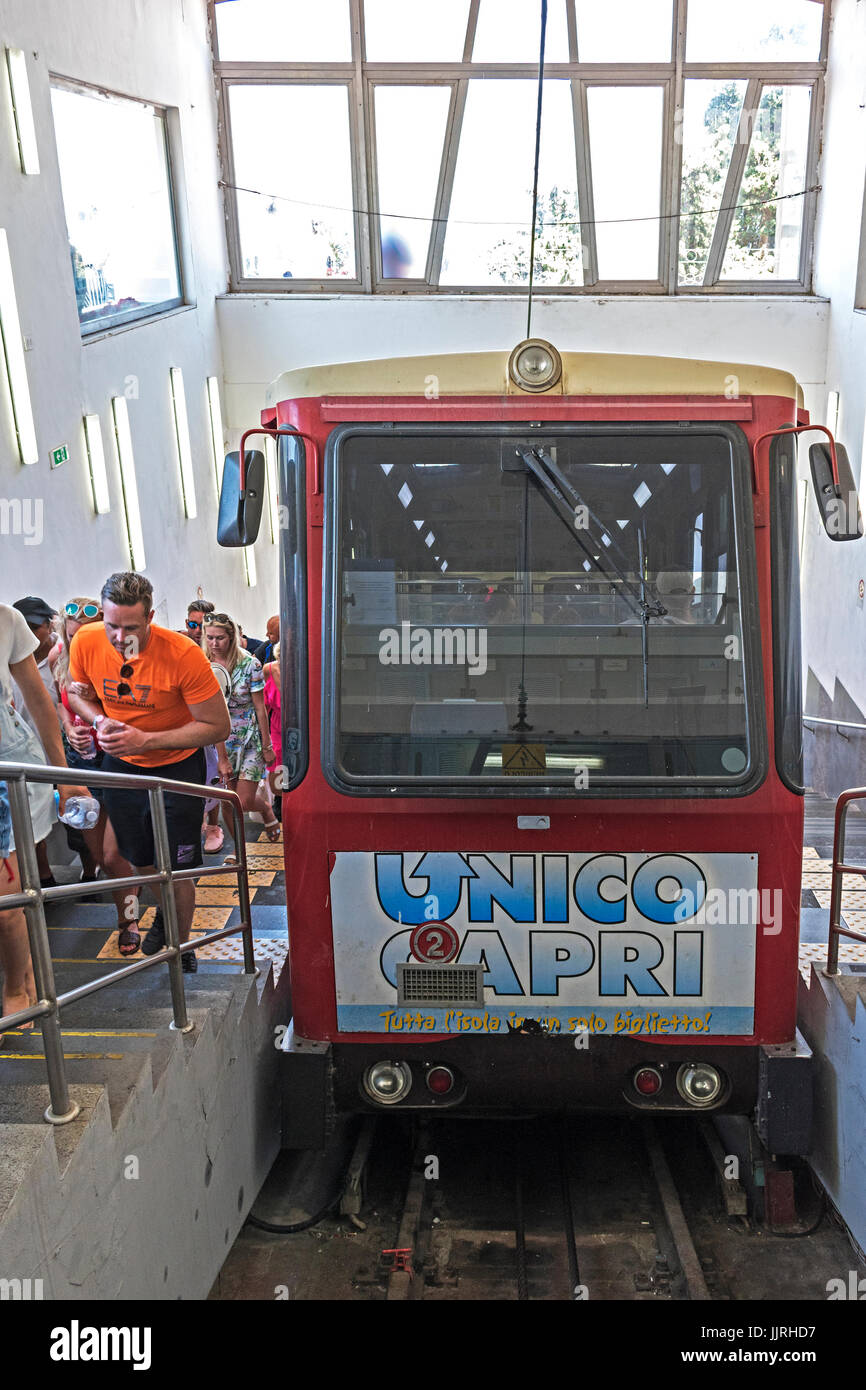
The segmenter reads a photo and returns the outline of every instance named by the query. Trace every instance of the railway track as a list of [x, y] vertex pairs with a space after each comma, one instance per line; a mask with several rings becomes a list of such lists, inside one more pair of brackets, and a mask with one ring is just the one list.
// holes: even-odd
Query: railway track
[[687, 1220], [665, 1148], [665, 1135], [650, 1121], [624, 1121], [618, 1125], [544, 1119], [530, 1124], [434, 1125], [420, 1129], [394, 1249], [385, 1258], [393, 1264], [387, 1280], [387, 1300], [625, 1300], [706, 1301], [721, 1295], [717, 1285], [711, 1289]]

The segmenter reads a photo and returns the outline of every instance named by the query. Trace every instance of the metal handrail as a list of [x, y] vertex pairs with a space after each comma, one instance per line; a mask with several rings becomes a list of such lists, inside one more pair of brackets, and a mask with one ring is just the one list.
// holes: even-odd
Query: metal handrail
[[[0, 1033], [34, 1019], [40, 1021], [51, 1102], [43, 1117], [51, 1124], [66, 1124], [75, 1118], [81, 1108], [70, 1097], [64, 1061], [59, 1012], [62, 1007], [144, 969], [167, 962], [174, 1015], [170, 1028], [189, 1033], [194, 1026], [187, 1016], [181, 954], [239, 932], [243, 935], [244, 972], [255, 975], [250, 902], [242, 806], [236, 791], [153, 777], [86, 770], [88, 787], [126, 787], [149, 792], [157, 872], [75, 885], [41, 886], [26, 782], [74, 785], [81, 770], [66, 767], [0, 762], [0, 778], [7, 784], [22, 892], [0, 896], [0, 909], [24, 907], [38, 1003], [16, 1013], [0, 1017]], [[148, 884], [158, 884], [166, 943], [161, 951], [58, 995], [47, 933], [45, 902], [79, 897]], [[172, 870], [163, 796], [165, 792], [225, 801], [231, 805], [237, 864]], [[241, 923], [203, 935], [180, 944], [173, 881], [228, 872], [237, 874]]]
[[850, 865], [845, 863], [845, 834], [848, 809], [855, 800], [866, 800], [866, 788], [856, 788], [842, 792], [837, 800], [835, 815], [831, 889], [830, 917], [827, 964], [824, 973], [829, 977], [840, 973], [838, 962], [839, 938], [844, 936], [866, 945], [866, 935], [841, 927], [841, 901], [843, 877], [844, 873], [854, 873], [866, 876], [866, 865]]
[[816, 716], [811, 716], [804, 714], [802, 718], [804, 722], [816, 723], [829, 726], [866, 730], [866, 724], [834, 719], [821, 718]]

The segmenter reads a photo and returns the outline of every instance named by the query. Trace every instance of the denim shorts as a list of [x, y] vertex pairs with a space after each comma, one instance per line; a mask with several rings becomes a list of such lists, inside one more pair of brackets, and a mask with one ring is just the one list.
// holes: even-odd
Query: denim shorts
[[7, 858], [10, 851], [11, 829], [11, 816], [7, 788], [5, 781], [0, 781], [0, 860]]

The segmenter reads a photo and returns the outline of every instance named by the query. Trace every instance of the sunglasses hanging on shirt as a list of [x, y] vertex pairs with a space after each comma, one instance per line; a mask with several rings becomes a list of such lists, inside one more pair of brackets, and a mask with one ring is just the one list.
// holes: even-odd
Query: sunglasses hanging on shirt
[[123, 679], [117, 684], [117, 694], [122, 697], [129, 695], [131, 692], [131, 687], [128, 683], [128, 678], [132, 676], [134, 672], [134, 666], [130, 663], [125, 663], [120, 670], [120, 674]]

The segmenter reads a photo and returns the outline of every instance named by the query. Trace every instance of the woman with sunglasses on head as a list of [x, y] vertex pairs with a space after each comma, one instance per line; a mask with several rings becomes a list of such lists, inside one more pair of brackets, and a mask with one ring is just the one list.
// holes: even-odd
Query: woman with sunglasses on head
[[[224, 667], [231, 681], [227, 700], [231, 721], [231, 732], [224, 744], [218, 745], [219, 763], [225, 786], [238, 793], [245, 811], [257, 811], [262, 815], [268, 839], [276, 842], [280, 836], [280, 826], [274, 815], [266, 783], [262, 783], [268, 764], [275, 760], [264, 701], [264, 677], [259, 661], [239, 646], [237, 624], [226, 614], [213, 613], [207, 617], [205, 625], [206, 653], [211, 663]], [[227, 827], [232, 834], [232, 823], [226, 817]]]
[[[219, 800], [211, 798], [205, 804], [205, 812], [202, 825], [203, 849], [205, 854], [217, 854], [224, 846], [224, 835], [219, 823]], [[188, 605], [185, 634], [200, 647], [204, 649], [203, 631], [206, 617], [215, 611], [215, 605], [209, 601], [197, 598]], [[206, 776], [209, 787], [219, 783], [218, 769], [218, 757], [216, 748], [210, 745], [204, 748], [206, 763]]]
[[[97, 600], [79, 596], [66, 603], [58, 627], [60, 643], [52, 654], [51, 663], [54, 681], [61, 702], [59, 712], [66, 748], [68, 766], [78, 768], [85, 781], [87, 770], [100, 770], [104, 757], [91, 726], [71, 709], [67, 690], [70, 643], [80, 628], [103, 620], [103, 611]], [[95, 827], [79, 830], [93, 865], [110, 878], [129, 876], [134, 872], [130, 863], [120, 854], [103, 806], [103, 789], [97, 788], [89, 792], [100, 804], [100, 815]], [[113, 894], [118, 913], [118, 948], [121, 955], [131, 955], [138, 949], [140, 937], [137, 928], [137, 894], [120, 891]]]

